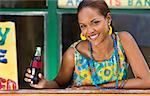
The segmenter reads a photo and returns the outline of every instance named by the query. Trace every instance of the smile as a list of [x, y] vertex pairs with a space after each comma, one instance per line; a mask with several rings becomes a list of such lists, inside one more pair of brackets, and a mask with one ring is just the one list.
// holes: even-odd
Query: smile
[[100, 34], [96, 34], [88, 37], [90, 37], [90, 39], [95, 40], [99, 35]]

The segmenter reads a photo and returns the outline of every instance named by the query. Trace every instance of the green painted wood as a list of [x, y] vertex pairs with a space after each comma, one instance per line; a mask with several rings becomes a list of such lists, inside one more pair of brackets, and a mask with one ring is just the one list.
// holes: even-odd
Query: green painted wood
[[48, 27], [47, 25], [48, 29], [48, 30], [46, 34], [47, 37], [46, 38], [46, 64], [45, 71], [46, 69], [46, 78], [49, 80], [53, 79], [57, 74], [60, 62], [60, 55], [59, 57], [60, 49], [60, 44], [58, 28], [57, 15], [56, 8], [57, 10], [57, 0], [48, 0]]
[[31, 8], [0, 8], [0, 12], [22, 12], [26, 11], [29, 12], [36, 11], [40, 11], [47, 12], [49, 10], [47, 8], [43, 9], [45, 8], [35, 8], [37, 9]]
[[120, 14], [150, 14], [150, 10], [148, 9], [111, 9], [112, 14], [113, 13]]

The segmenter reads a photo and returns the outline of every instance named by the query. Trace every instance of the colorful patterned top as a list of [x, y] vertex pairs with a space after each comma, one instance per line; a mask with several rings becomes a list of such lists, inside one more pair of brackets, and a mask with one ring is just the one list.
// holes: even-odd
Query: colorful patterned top
[[[127, 77], [127, 70], [128, 64], [126, 60], [126, 58], [123, 47], [119, 38], [118, 33], [115, 33], [114, 43], [115, 41], [117, 45], [116, 46], [118, 50], [116, 53], [114, 49], [114, 51], [111, 56], [112, 57], [107, 60], [105, 60], [101, 62], [96, 61], [92, 59], [92, 62], [90, 62], [90, 59], [86, 57], [79, 53], [80, 52], [76, 49], [76, 45], [81, 41], [79, 41], [75, 43], [70, 47], [73, 47], [75, 50], [75, 54], [74, 52], [75, 58], [75, 69], [73, 75], [73, 86], [90, 85], [95, 85], [95, 83], [99, 85], [100, 84], [102, 84], [115, 81], [118, 80], [125, 80]], [[93, 75], [90, 63], [93, 63], [95, 77], [91, 76]], [[118, 65], [117, 58], [117, 54], [119, 58], [119, 60], [118, 58], [119, 63]], [[88, 47], [91, 48], [91, 46]], [[95, 80], [96, 78], [96, 82]]]

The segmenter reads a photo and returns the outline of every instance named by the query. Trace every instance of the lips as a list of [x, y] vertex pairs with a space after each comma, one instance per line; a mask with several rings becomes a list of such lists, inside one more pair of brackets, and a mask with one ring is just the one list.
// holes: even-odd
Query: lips
[[90, 39], [95, 40], [99, 35], [100, 34], [96, 34], [88, 37], [90, 37]]

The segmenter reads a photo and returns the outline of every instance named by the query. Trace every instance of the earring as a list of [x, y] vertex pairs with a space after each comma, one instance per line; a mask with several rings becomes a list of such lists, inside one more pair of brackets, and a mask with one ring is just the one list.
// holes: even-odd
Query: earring
[[108, 27], [109, 25], [109, 30], [108, 34], [111, 35], [112, 33], [112, 28], [109, 24]]
[[81, 40], [86, 40], [86, 37], [82, 35], [82, 32], [80, 35]]

